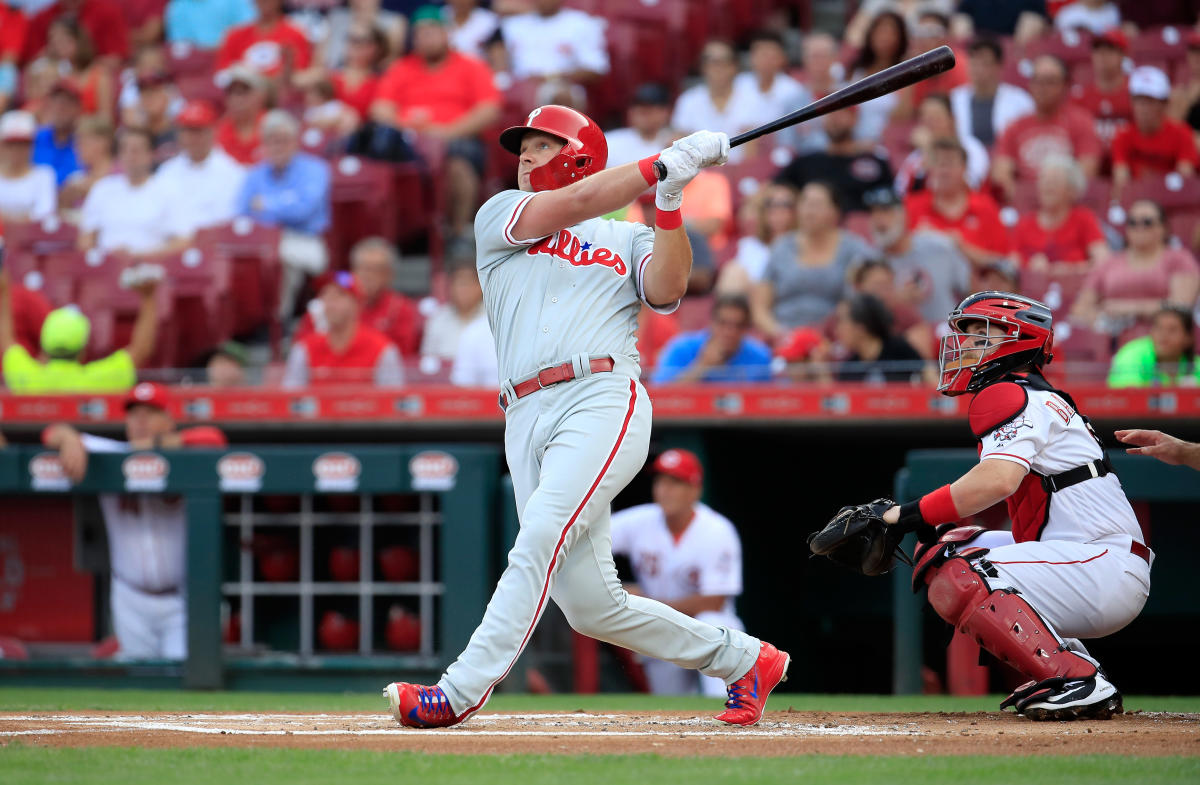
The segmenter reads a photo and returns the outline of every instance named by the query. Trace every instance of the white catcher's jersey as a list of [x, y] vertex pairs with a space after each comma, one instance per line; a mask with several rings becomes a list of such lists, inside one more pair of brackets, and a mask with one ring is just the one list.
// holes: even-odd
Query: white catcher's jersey
[[[637, 364], [636, 333], [640, 302], [645, 300], [641, 277], [653, 253], [654, 231], [644, 225], [604, 219], [590, 219], [545, 237], [517, 241], [511, 233], [525, 207], [540, 194], [509, 190], [493, 196], [478, 211], [475, 221], [478, 269], [489, 323], [496, 343], [500, 380], [520, 378], [548, 365], [559, 364], [581, 354], [624, 355]], [[677, 302], [655, 310], [668, 314], [678, 306]]]
[[[999, 459], [1016, 463], [1043, 476], [1059, 474], [1103, 457], [1102, 449], [1082, 418], [1071, 405], [1055, 392], [1022, 385], [1028, 395], [1025, 409], [1013, 419], [990, 432], [980, 440], [980, 459]], [[1041, 521], [1023, 522], [1014, 517], [1014, 534], [1018, 542], [1028, 539], [1092, 542], [1113, 535], [1127, 534], [1140, 543], [1143, 539], [1140, 526], [1116, 475], [1110, 474], [1080, 482], [1051, 494], [1047, 519], [1037, 535]], [[1040, 486], [1029, 493], [1041, 493]]]
[[694, 594], [729, 597], [721, 613], [736, 619], [733, 598], [742, 593], [742, 564], [740, 539], [734, 526], [728, 519], [703, 504], [696, 504], [694, 518], [677, 542], [669, 530], [661, 507], [653, 503], [635, 506], [612, 515], [612, 549], [614, 554], [625, 554], [631, 559], [636, 580], [649, 597], [663, 601], [672, 601]]

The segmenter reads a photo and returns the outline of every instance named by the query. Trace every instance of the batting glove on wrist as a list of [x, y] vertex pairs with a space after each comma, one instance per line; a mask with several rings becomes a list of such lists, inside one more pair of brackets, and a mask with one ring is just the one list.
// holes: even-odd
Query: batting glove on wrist
[[659, 183], [656, 190], [656, 205], [660, 210], [673, 211], [681, 207], [681, 191], [698, 173], [701, 168], [725, 163], [728, 159], [729, 143], [727, 134], [717, 132], [699, 131], [676, 141], [672, 146], [660, 154], [659, 160], [667, 169], [667, 177]]

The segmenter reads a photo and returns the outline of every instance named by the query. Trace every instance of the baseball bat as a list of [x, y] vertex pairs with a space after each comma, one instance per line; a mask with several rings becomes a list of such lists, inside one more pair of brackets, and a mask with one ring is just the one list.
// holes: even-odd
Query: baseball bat
[[[941, 46], [895, 65], [844, 87], [804, 107], [775, 120], [731, 138], [729, 147], [733, 148], [767, 134], [847, 108], [899, 90], [949, 70], [955, 66], [955, 56], [950, 46]], [[659, 161], [655, 161], [654, 166], [659, 181], [667, 176], [666, 166]]]

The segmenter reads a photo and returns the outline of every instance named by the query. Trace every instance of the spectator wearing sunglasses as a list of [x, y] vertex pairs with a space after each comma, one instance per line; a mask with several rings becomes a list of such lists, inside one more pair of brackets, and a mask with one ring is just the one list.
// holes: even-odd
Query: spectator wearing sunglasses
[[1126, 225], [1127, 248], [1095, 267], [1084, 281], [1080, 294], [1072, 310], [1072, 321], [1126, 340], [1146, 332], [1154, 316], [1165, 303], [1191, 310], [1195, 305], [1200, 288], [1200, 265], [1189, 251], [1168, 245], [1169, 232], [1162, 207], [1150, 200], [1137, 200], [1129, 207]]

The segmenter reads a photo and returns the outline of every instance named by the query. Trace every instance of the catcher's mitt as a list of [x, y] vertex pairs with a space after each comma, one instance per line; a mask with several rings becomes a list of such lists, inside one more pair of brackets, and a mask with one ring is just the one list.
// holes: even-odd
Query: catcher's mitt
[[882, 519], [882, 515], [895, 504], [891, 499], [881, 498], [866, 504], [843, 507], [823, 529], [810, 535], [807, 541], [813, 555], [824, 555], [836, 563], [867, 576], [884, 574], [893, 568], [897, 557], [911, 566], [912, 561], [899, 546], [905, 534], [898, 526], [889, 526]]

